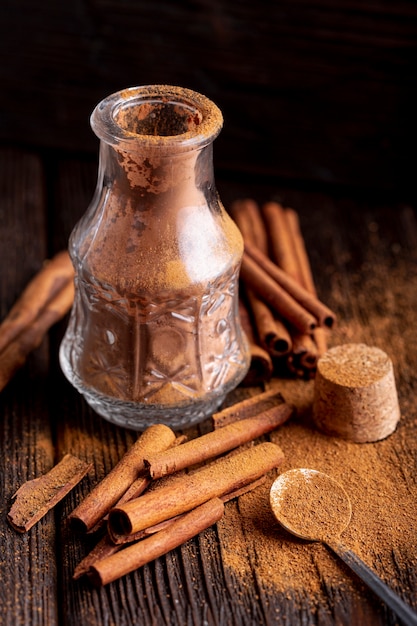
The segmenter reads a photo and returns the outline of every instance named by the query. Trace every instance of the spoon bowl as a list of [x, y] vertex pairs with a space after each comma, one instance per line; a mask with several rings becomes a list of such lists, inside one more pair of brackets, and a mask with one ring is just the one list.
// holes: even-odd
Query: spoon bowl
[[277, 521], [288, 531], [297, 537], [311, 541], [320, 541], [344, 561], [362, 580], [371, 589], [409, 626], [417, 626], [417, 614], [354, 553], [342, 544], [340, 536], [350, 523], [352, 509], [349, 497], [343, 487], [336, 481], [325, 473], [305, 468], [296, 468], [281, 474], [273, 483], [270, 492], [270, 504]]
[[270, 492], [270, 499], [271, 507], [276, 518], [284, 528], [294, 535], [300, 538], [313, 541], [322, 541], [340, 536], [343, 531], [348, 527], [351, 517], [352, 509], [349, 497], [341, 485], [329, 476], [316, 470], [304, 468], [298, 468], [283, 473], [275, 480]]

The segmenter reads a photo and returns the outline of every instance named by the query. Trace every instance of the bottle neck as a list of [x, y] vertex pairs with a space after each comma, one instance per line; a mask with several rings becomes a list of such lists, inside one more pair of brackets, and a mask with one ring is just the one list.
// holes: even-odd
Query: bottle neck
[[213, 156], [212, 143], [201, 148], [184, 152], [176, 152], [160, 154], [154, 150], [127, 152], [101, 141], [100, 146], [99, 186], [110, 188], [115, 192], [129, 195], [138, 199], [152, 197], [154, 202], [159, 196], [162, 202], [164, 197], [169, 196], [171, 203], [175, 197], [185, 205], [200, 204], [204, 198], [208, 199], [215, 189], [213, 166]]
[[170, 197], [170, 202], [177, 196], [183, 197], [186, 204], [194, 204], [198, 195], [213, 198], [214, 184], [212, 157], [212, 143], [221, 130], [223, 120], [221, 112], [216, 105], [203, 95], [188, 89], [167, 85], [150, 85], [126, 89], [112, 94], [100, 102], [93, 111], [91, 118], [92, 129], [101, 141], [99, 188], [112, 188], [116, 193], [118, 188], [136, 203], [141, 198], [152, 197], [154, 203], [159, 198]]

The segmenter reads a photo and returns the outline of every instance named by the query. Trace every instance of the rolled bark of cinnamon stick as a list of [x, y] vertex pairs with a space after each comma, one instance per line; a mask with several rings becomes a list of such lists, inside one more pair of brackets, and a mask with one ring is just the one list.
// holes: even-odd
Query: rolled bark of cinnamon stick
[[67, 495], [82, 479], [93, 466], [70, 454], [66, 454], [62, 459], [45, 474], [23, 483], [14, 496], [15, 500], [7, 516], [8, 521], [15, 530], [22, 533], [27, 531], [35, 524], [51, 509]]
[[[249, 306], [253, 319], [253, 323], [260, 346], [266, 350], [273, 357], [280, 357], [289, 352], [291, 348], [291, 338], [285, 326], [281, 321], [277, 320], [268, 306], [253, 289], [246, 286], [246, 293]], [[265, 254], [268, 254], [268, 237], [261, 211], [257, 203], [251, 199], [243, 199], [232, 204], [232, 215], [240, 230], [245, 241], [255, 246]]]
[[252, 243], [267, 254], [268, 246], [268, 237], [258, 204], [253, 199], [247, 198], [233, 202], [231, 208], [231, 214], [241, 233], [244, 240]]
[[273, 372], [273, 363], [270, 355], [258, 342], [255, 336], [252, 324], [250, 318], [249, 312], [241, 297], [239, 299], [239, 312], [242, 328], [245, 333], [248, 340], [251, 358], [250, 367], [244, 379], [241, 384], [245, 386], [253, 386], [270, 380]]
[[[186, 512], [139, 531], [131, 535], [127, 535], [122, 533], [117, 533], [114, 528], [109, 528], [109, 538], [114, 546], [122, 546], [137, 541], [166, 528], [172, 524], [178, 518], [187, 514]], [[266, 479], [266, 475], [263, 475], [256, 480], [230, 492], [221, 496], [220, 498], [223, 502], [227, 502], [254, 489], [264, 483]], [[178, 480], [178, 477], [174, 477], [174, 480]], [[161, 487], [156, 488], [160, 489]]]
[[149, 562], [167, 553], [185, 542], [212, 525], [222, 517], [224, 509], [224, 503], [218, 498], [214, 497], [200, 505], [176, 520], [167, 528], [94, 564], [91, 568], [89, 576], [94, 585], [103, 586], [135, 570]]
[[96, 545], [79, 563], [76, 567], [73, 573], [73, 578], [75, 581], [88, 573], [92, 565], [101, 560], [108, 557], [122, 549], [122, 546], [115, 544], [108, 535], [104, 535]]
[[276, 318], [268, 305], [263, 301], [251, 290], [247, 289], [247, 294], [249, 305], [251, 309], [261, 346], [265, 348], [272, 357], [280, 357], [290, 352], [292, 345], [291, 337], [283, 322]]
[[94, 527], [100, 520], [123, 495], [136, 480], [145, 467], [144, 459], [147, 455], [156, 453], [167, 448], [175, 442], [175, 434], [168, 426], [161, 424], [156, 424], [151, 426], [142, 433], [135, 443], [109, 473], [86, 497], [72, 512], [68, 518], [72, 527], [77, 530], [87, 531]]
[[[159, 524], [139, 532], [134, 535], [113, 536], [105, 535], [89, 553], [80, 562], [75, 569], [73, 575], [73, 579], [75, 580], [86, 574], [88, 574], [92, 566], [122, 549], [129, 543], [137, 542], [162, 531], [170, 527], [181, 516], [177, 516]], [[263, 477], [238, 491], [229, 494], [221, 499], [223, 503], [248, 491], [255, 488], [264, 482], [265, 477]], [[189, 513], [183, 513], [182, 517], [187, 516]]]
[[[152, 481], [149, 476], [141, 476], [133, 482], [127, 490], [113, 505], [118, 505], [137, 497], [138, 497], [150, 486]], [[93, 526], [86, 528], [80, 524], [80, 530], [92, 534], [96, 533], [107, 526], [108, 512], [106, 512]], [[73, 527], [77, 527], [77, 522], [73, 522]]]
[[314, 340], [317, 350], [318, 357], [319, 357], [326, 353], [328, 347], [328, 343], [327, 330], [321, 327], [317, 327], [313, 332], [313, 336]]
[[237, 421], [254, 416], [285, 402], [283, 397], [277, 389], [273, 388], [245, 399], [226, 408], [212, 415], [213, 429], [218, 429]]
[[144, 460], [145, 465], [152, 479], [157, 479], [176, 472], [180, 470], [216, 457], [273, 430], [287, 421], [294, 412], [294, 408], [286, 403], [282, 403], [267, 409], [257, 415], [228, 425], [191, 440], [177, 448], [169, 449], [153, 456], [147, 456]]
[[110, 511], [108, 525], [117, 533], [132, 534], [153, 525], [180, 514], [198, 506], [212, 498], [219, 497], [254, 481], [282, 463], [284, 455], [280, 447], [270, 442], [266, 442], [255, 446], [235, 455], [220, 460], [192, 474], [188, 474], [156, 491], [147, 493]]
[[[291, 238], [296, 268], [296, 275], [293, 277], [299, 277], [299, 281], [302, 286], [313, 295], [317, 295], [316, 289], [307, 252], [305, 245], [304, 239], [301, 232], [298, 215], [294, 209], [288, 208], [285, 209], [286, 219], [289, 235]], [[284, 265], [282, 269], [286, 269]]]
[[[317, 293], [305, 244], [301, 229], [297, 212], [291, 208], [284, 208], [280, 205], [272, 202], [265, 205], [262, 210], [268, 228], [272, 260], [302, 285], [308, 292], [317, 298]], [[316, 352], [319, 357], [327, 351], [327, 329], [318, 325], [312, 332], [312, 337], [316, 350], [311, 354], [306, 354], [305, 359], [310, 360]]]
[[266, 225], [269, 239], [271, 255], [275, 263], [289, 274], [301, 284], [302, 284], [300, 269], [294, 245], [294, 241], [289, 226], [287, 209], [285, 209], [280, 203], [271, 201], [266, 203], [262, 207], [262, 215]]
[[[321, 326], [332, 327], [336, 320], [336, 316], [333, 311], [303, 287], [286, 272], [279, 267], [257, 248], [249, 244], [245, 245], [245, 251], [257, 265], [273, 279], [285, 291], [316, 318]], [[302, 332], [313, 329], [316, 324], [309, 328], [305, 328]], [[297, 324], [293, 325], [301, 330]], [[256, 285], [252, 285], [254, 289]], [[292, 323], [294, 321], [288, 320]]]
[[293, 339], [293, 355], [294, 359], [301, 367], [309, 369], [316, 367], [318, 358], [317, 348], [312, 336], [308, 334], [294, 334]]
[[[245, 252], [243, 256], [240, 274], [243, 280], [257, 293], [267, 302], [285, 319], [301, 332], [310, 332], [317, 326], [317, 318], [307, 310], [298, 302], [259, 264], [255, 258], [259, 251], [249, 245], [251, 253]], [[267, 258], [263, 254], [262, 257]]]
[[47, 304], [51, 302], [68, 283], [72, 282], [74, 277], [74, 270], [69, 255], [67, 251], [61, 251], [51, 259], [45, 262], [42, 268], [29, 282], [0, 325], [0, 353], [9, 344], [37, 318]]
[[74, 299], [74, 285], [72, 280], [68, 280], [61, 289], [43, 308], [39, 315], [34, 319], [9, 343], [5, 346], [0, 354], [0, 391], [7, 385], [15, 374], [25, 363], [30, 353], [40, 345], [46, 333], [52, 325], [64, 317], [71, 307]]

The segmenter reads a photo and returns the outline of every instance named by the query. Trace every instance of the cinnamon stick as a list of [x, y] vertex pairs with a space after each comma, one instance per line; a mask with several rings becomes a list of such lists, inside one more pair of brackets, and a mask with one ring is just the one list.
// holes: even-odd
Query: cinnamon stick
[[252, 396], [230, 406], [212, 415], [213, 428], [218, 429], [235, 422], [247, 418], [252, 417], [262, 412], [284, 403], [284, 399], [280, 392], [276, 389], [272, 388], [262, 393]]
[[[300, 227], [298, 213], [293, 209], [287, 207], [286, 212], [288, 230], [292, 239], [294, 254], [297, 260], [300, 279], [302, 285], [313, 295], [317, 295], [316, 288], [306, 248]], [[320, 327], [316, 327], [312, 334], [313, 340], [316, 347], [317, 357], [321, 356], [327, 351], [328, 345], [328, 332], [326, 328]]]
[[[77, 530], [87, 531], [92, 529], [108, 512], [138, 478], [139, 478], [139, 489], [144, 488], [149, 484], [149, 480], [145, 477], [138, 477], [144, 469], [144, 458], [167, 448], [175, 442], [175, 434], [168, 426], [161, 424], [155, 424], [146, 429], [113, 469], [107, 475], [72, 512], [68, 518], [73, 528]], [[138, 490], [137, 483], [134, 490]]]
[[[185, 513], [144, 531], [145, 536], [158, 533], [157, 539], [146, 544], [142, 541], [135, 545], [135, 550], [131, 550], [127, 555], [129, 562], [128, 568], [136, 569], [146, 562], [163, 555], [172, 548], [167, 548], [175, 541], [176, 547], [199, 532], [195, 522], [197, 514], [199, 518], [202, 513], [204, 521], [202, 530], [214, 523], [217, 519], [210, 522], [212, 513], [217, 509], [221, 518], [222, 507], [217, 503], [217, 499], [208, 501], [207, 506], [201, 505], [189, 513]], [[100, 572], [100, 584], [104, 584], [103, 572], [111, 572], [111, 576], [115, 576], [115, 569], [116, 559], [103, 564], [102, 561], [119, 551], [124, 546], [112, 543], [110, 537], [106, 536], [75, 569], [73, 578], [76, 579], [89, 572], [93, 578]], [[265, 481], [265, 476], [220, 498], [220, 502], [224, 503], [245, 493], [257, 487]], [[178, 533], [178, 529], [175, 525], [181, 518], [191, 534], [189, 538], [178, 535], [179, 544], [174, 538]], [[154, 557], [148, 551], [150, 545], [161, 546], [163, 551], [159, 549]], [[117, 559], [120, 568], [126, 557], [125, 549], [122, 554], [123, 559]], [[108, 574], [106, 574], [106, 582], [112, 582], [107, 578]], [[116, 574], [117, 578], [125, 574]], [[215, 505], [209, 504], [216, 501]], [[164, 535], [160, 534], [165, 531]], [[145, 557], [146, 561], [142, 562]]]
[[294, 334], [293, 339], [293, 362], [298, 364], [301, 368], [314, 369], [317, 363], [318, 357], [317, 348], [312, 336], [307, 334], [299, 335], [301, 334]]
[[[305, 245], [304, 239], [301, 232], [298, 214], [294, 209], [288, 208], [285, 209], [286, 221], [287, 226], [292, 245], [292, 247], [296, 268], [296, 276], [298, 276], [299, 281], [302, 286], [313, 295], [317, 295], [316, 289], [307, 252]], [[282, 266], [285, 270], [285, 266]]]
[[231, 206], [231, 214], [239, 229], [244, 240], [254, 244], [265, 253], [268, 251], [268, 239], [266, 230], [258, 204], [253, 199], [248, 198], [234, 201]]
[[297, 366], [296, 362], [294, 358], [294, 355], [291, 353], [287, 358], [286, 362], [286, 366], [289, 372], [296, 376], [298, 378], [308, 378], [304, 369], [299, 365]]
[[48, 472], [39, 477], [25, 482], [14, 495], [15, 500], [8, 514], [7, 518], [11, 526], [17, 531], [22, 533], [28, 530], [59, 502], [76, 486], [93, 466], [70, 454], [68, 454]]
[[[98, 561], [113, 554], [125, 546], [125, 544], [134, 542], [170, 526], [180, 516], [176, 516], [130, 535], [120, 534], [111, 529], [111, 535], [106, 534], [97, 544], [80, 562], [75, 569], [72, 578], [77, 579], [88, 573], [90, 567]], [[251, 482], [221, 496], [221, 500], [224, 502], [231, 500], [251, 491], [265, 482], [266, 477], [263, 474], [261, 477]], [[152, 484], [161, 483], [154, 489], [159, 490], [161, 486], [168, 483], [163, 479]], [[171, 476], [167, 479], [174, 480], [178, 480], [178, 476]]]
[[249, 312], [241, 297], [239, 299], [239, 313], [242, 328], [248, 340], [251, 359], [249, 369], [244, 379], [241, 384], [244, 385], [252, 386], [269, 381], [271, 379], [273, 371], [273, 364], [270, 354], [257, 341], [250, 318]]
[[167, 553], [185, 542], [212, 525], [222, 517], [224, 509], [224, 504], [219, 498], [214, 497], [199, 505], [185, 515], [174, 521], [169, 527], [94, 564], [90, 569], [89, 576], [94, 585], [103, 586], [135, 570], [149, 562]]
[[189, 441], [177, 448], [165, 450], [161, 453], [145, 457], [144, 463], [153, 480], [176, 472], [187, 467], [209, 460], [273, 430], [288, 420], [294, 411], [293, 406], [283, 403], [271, 407], [254, 416], [230, 424]]
[[325, 328], [317, 327], [313, 332], [314, 341], [316, 346], [317, 350], [318, 357], [322, 356], [326, 352], [328, 348], [328, 341], [327, 332]]
[[[327, 349], [327, 329], [334, 325], [336, 318], [333, 312], [318, 299], [297, 212], [290, 208], [285, 208], [278, 202], [267, 202], [260, 208], [254, 200], [247, 199], [233, 202], [231, 213], [241, 231], [244, 240], [245, 250], [241, 271], [243, 292], [246, 296], [248, 317], [252, 325], [255, 343], [276, 359], [272, 369], [278, 367], [283, 357], [288, 369], [296, 375], [309, 378], [315, 370], [317, 360]], [[314, 318], [310, 326], [299, 308], [294, 308], [295, 303]], [[276, 284], [267, 279], [260, 270], [264, 270]], [[251, 371], [253, 380], [260, 380]], [[248, 384], [252, 379], [248, 376]]]
[[[40, 345], [46, 333], [52, 325], [61, 319], [70, 309], [72, 305], [74, 297], [74, 285], [72, 280], [65, 283], [61, 290], [48, 301], [44, 306], [38, 316], [30, 322], [11, 342], [5, 345], [0, 355], [0, 391], [7, 385], [14, 375], [24, 364], [29, 354]], [[12, 336], [11, 332], [7, 332], [7, 337]]]
[[275, 317], [272, 311], [265, 302], [260, 299], [252, 290], [247, 290], [247, 295], [249, 304], [254, 320], [255, 325], [261, 346], [265, 348], [272, 357], [280, 357], [290, 352], [292, 345], [291, 336], [283, 322]]
[[[279, 357], [289, 352], [291, 344], [291, 338], [283, 323], [275, 318], [271, 310], [253, 289], [246, 285], [245, 290], [257, 337], [261, 346], [273, 357]], [[257, 203], [253, 199], [236, 200], [232, 205], [231, 210], [232, 216], [239, 228], [245, 242], [253, 244], [267, 255], [268, 249], [268, 237], [261, 212]]]
[[282, 285], [277, 282], [274, 277], [261, 266], [256, 256], [258, 253], [262, 255], [262, 260], [269, 259], [255, 248], [248, 244], [245, 248], [242, 261], [240, 274], [244, 282], [246, 283], [267, 302], [285, 319], [301, 332], [308, 332], [314, 329], [317, 324], [317, 319], [288, 293]]
[[87, 574], [93, 564], [115, 553], [123, 547], [116, 544], [111, 540], [110, 536], [105, 534], [96, 545], [78, 564], [74, 570], [72, 578], [76, 580]]
[[212, 498], [218, 497], [252, 482], [281, 464], [284, 458], [282, 450], [276, 444], [265, 442], [211, 464], [192, 474], [187, 474], [153, 492], [149, 492], [110, 511], [108, 523], [110, 529], [114, 529], [116, 533], [132, 534], [153, 525], [190, 510]]
[[289, 231], [288, 216], [287, 210], [279, 203], [271, 201], [266, 203], [262, 206], [262, 213], [268, 234], [270, 254], [275, 263], [302, 284], [300, 270], [298, 260], [295, 255], [294, 240]]
[[[149, 535], [156, 533], [172, 524], [173, 521], [186, 514], [186, 512], [177, 515], [132, 534], [128, 535], [118, 532], [113, 528], [109, 528], [109, 536], [111, 543], [115, 546], [120, 546], [140, 540]], [[225, 503], [253, 490], [265, 482], [267, 476], [263, 475], [260, 478], [239, 488], [220, 496], [220, 499]], [[179, 480], [179, 478], [175, 476], [174, 480]]]
[[[117, 505], [140, 496], [151, 484], [151, 480], [149, 476], [139, 476], [130, 486], [127, 490], [116, 502]], [[108, 513], [105, 513], [93, 526], [86, 528], [80, 524], [79, 530], [91, 534], [95, 534], [107, 526]], [[77, 530], [77, 522], [71, 522], [72, 526]]]
[[51, 259], [45, 262], [40, 271], [31, 279], [0, 325], [0, 353], [9, 344], [37, 318], [47, 304], [51, 302], [68, 283], [73, 281], [74, 271], [69, 255], [67, 251], [61, 251]]
[[[148, 475], [140, 475], [128, 488], [118, 500], [115, 504], [118, 505], [137, 497], [143, 493], [148, 487], [152, 488], [155, 484]], [[106, 513], [95, 525], [90, 528], [88, 528], [86, 532], [91, 533], [95, 533], [101, 529], [102, 527], [107, 525], [108, 514]], [[186, 435], [179, 435], [171, 446], [179, 445], [188, 439]]]
[[[248, 244], [244, 246], [246, 252], [251, 258], [255, 265], [256, 264], [275, 281], [284, 290], [316, 318], [321, 326], [332, 327], [336, 321], [336, 317], [334, 312], [317, 298], [303, 287], [286, 272], [279, 267], [264, 254], [254, 246]], [[290, 319], [286, 317], [292, 324], [303, 331], [311, 330], [317, 325], [315, 324], [307, 328], [302, 329]]]

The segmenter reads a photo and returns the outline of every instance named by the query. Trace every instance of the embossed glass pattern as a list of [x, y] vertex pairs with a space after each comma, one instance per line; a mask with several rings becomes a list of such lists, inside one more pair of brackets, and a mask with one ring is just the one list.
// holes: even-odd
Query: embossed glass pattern
[[69, 249], [76, 273], [76, 296], [69, 323], [60, 351], [61, 366], [66, 376], [98, 414], [119, 425], [138, 430], [158, 421], [179, 429], [199, 422], [218, 408], [227, 393], [241, 381], [249, 366], [248, 346], [240, 326], [238, 311], [238, 277], [243, 248], [240, 232], [225, 211], [217, 194], [213, 173], [212, 144], [222, 127], [222, 114], [211, 101], [196, 92], [171, 86], [149, 86], [128, 89], [109, 96], [96, 107], [91, 118], [92, 128], [100, 139], [100, 159], [97, 187], [90, 206], [71, 234]]

